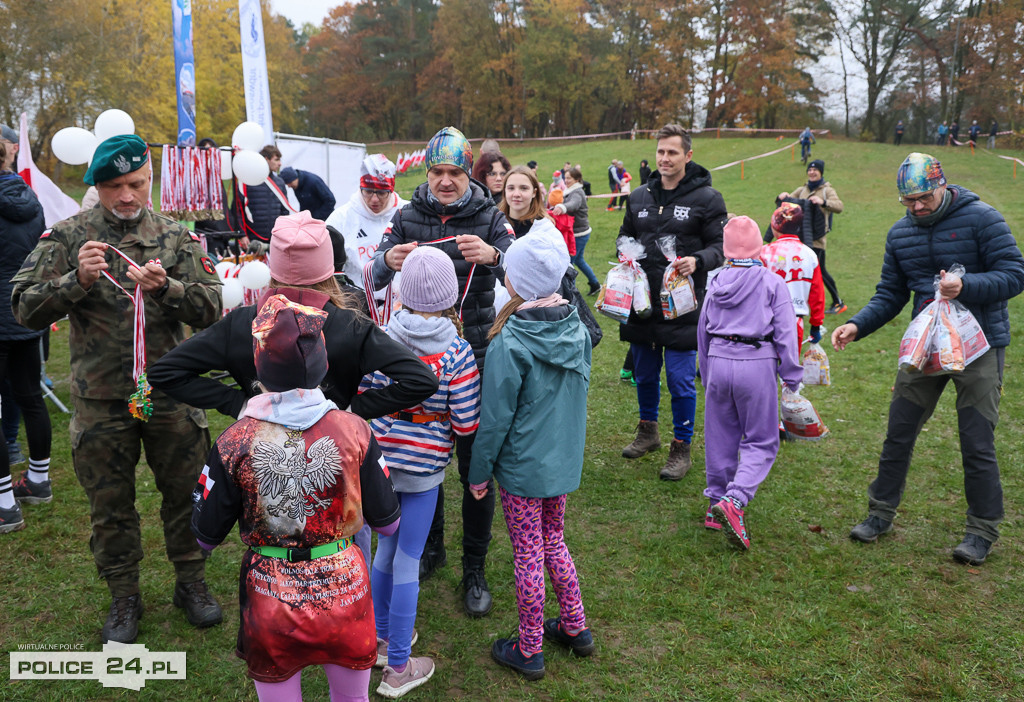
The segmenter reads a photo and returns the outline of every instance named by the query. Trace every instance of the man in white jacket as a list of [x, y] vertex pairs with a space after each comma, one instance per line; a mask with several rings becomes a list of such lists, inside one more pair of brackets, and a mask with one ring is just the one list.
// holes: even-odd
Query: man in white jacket
[[[409, 203], [395, 192], [395, 165], [382, 154], [371, 154], [364, 159], [360, 168], [359, 190], [351, 196], [348, 202], [335, 210], [326, 220], [326, 224], [335, 228], [343, 235], [347, 258], [343, 271], [354, 284], [364, 290], [363, 275], [363, 266], [372, 259], [395, 212]], [[375, 294], [379, 305], [385, 294], [383, 290]]]

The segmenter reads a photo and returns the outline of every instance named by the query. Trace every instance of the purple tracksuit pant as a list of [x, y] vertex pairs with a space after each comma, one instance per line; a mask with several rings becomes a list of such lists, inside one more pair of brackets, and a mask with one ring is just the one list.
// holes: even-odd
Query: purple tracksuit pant
[[780, 445], [777, 378], [778, 361], [773, 358], [742, 360], [711, 356], [707, 360], [708, 368], [702, 368], [702, 376], [705, 380], [705, 416], [706, 496], [714, 502], [726, 496], [732, 497], [745, 505], [753, 498], [759, 485], [765, 480], [775, 460]]

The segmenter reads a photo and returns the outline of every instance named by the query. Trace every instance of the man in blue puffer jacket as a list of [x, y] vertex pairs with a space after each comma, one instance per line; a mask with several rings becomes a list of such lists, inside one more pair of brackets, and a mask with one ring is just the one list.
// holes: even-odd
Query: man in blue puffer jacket
[[[916, 438], [933, 411], [948, 381], [952, 379], [957, 392], [958, 425], [968, 506], [965, 537], [952, 553], [956, 561], [974, 565], [982, 564], [999, 535], [998, 526], [1003, 517], [1003, 497], [994, 443], [1006, 347], [1011, 342], [1007, 301], [1024, 290], [1024, 259], [1004, 218], [972, 192], [958, 185], [947, 185], [939, 162], [928, 154], [911, 153], [897, 173], [897, 185], [907, 212], [888, 232], [880, 282], [870, 302], [848, 322], [834, 330], [831, 343], [839, 351], [850, 342], [864, 337], [898, 316], [913, 292], [914, 316], [934, 300], [933, 278], [940, 275], [939, 293], [943, 299], [957, 299], [971, 311], [980, 324], [992, 348], [958, 374], [925, 375], [899, 370], [893, 391], [887, 434], [881, 453], [877, 478], [868, 488], [869, 517], [851, 530], [850, 538], [867, 543], [890, 531], [903, 491]], [[967, 269], [962, 279], [944, 275], [957, 262]]]

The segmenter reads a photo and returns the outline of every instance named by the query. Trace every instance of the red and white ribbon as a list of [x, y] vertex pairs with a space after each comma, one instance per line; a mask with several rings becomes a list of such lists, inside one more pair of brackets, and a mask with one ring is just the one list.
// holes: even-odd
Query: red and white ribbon
[[[133, 381], [137, 383], [140, 377], [145, 371], [146, 364], [145, 319], [142, 285], [136, 284], [134, 292], [130, 293], [115, 279], [105, 271], [101, 271], [102, 275], [112, 282], [115, 286], [133, 300], [134, 308], [133, 351], [134, 358], [133, 369]], [[112, 251], [122, 258], [133, 268], [141, 270], [140, 266], [114, 246], [108, 245], [108, 249]], [[152, 261], [159, 265], [159, 260]]]

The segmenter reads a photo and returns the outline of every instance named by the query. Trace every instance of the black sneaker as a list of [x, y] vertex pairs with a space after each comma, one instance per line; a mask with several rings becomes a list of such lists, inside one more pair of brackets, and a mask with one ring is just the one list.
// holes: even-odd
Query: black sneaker
[[543, 655], [542, 651], [529, 656], [524, 655], [520, 649], [518, 638], [497, 639], [492, 646], [492, 657], [498, 664], [515, 670], [528, 680], [538, 680], [544, 677], [545, 671]]
[[25, 524], [20, 507], [16, 502], [13, 508], [0, 508], [0, 534], [18, 531], [25, 528]]
[[870, 516], [851, 530], [849, 538], [865, 543], [872, 543], [876, 541], [880, 535], [891, 532], [893, 528], [892, 522], [888, 521], [876, 516]]
[[133, 595], [113, 598], [107, 618], [101, 634], [103, 644], [113, 641], [123, 643], [134, 643], [138, 635], [139, 623], [143, 614], [143, 607], [140, 594], [137, 593]]
[[573, 654], [579, 657], [586, 657], [592, 655], [596, 649], [590, 629], [586, 628], [575, 635], [569, 634], [562, 628], [560, 618], [550, 618], [545, 621], [543, 626], [544, 638], [570, 648]]
[[482, 569], [467, 569], [464, 573], [462, 584], [464, 591], [464, 607], [467, 614], [471, 617], [483, 617], [491, 611], [493, 604], [493, 600]]
[[223, 617], [221, 608], [210, 592], [204, 580], [200, 580], [192, 583], [177, 583], [174, 590], [173, 601], [174, 606], [185, 609], [186, 617], [190, 624], [198, 628], [205, 628], [221, 623]]
[[601, 289], [601, 283], [589, 282], [589, 289], [587, 295], [592, 296], [596, 295]]
[[35, 504], [48, 503], [53, 500], [52, 485], [50, 480], [36, 482], [29, 480], [27, 471], [22, 473], [19, 479], [13, 483], [13, 492], [16, 500], [27, 504]]
[[974, 565], [981, 565], [986, 560], [987, 556], [991, 549], [993, 542], [975, 534], [967, 533], [961, 543], [956, 547], [952, 553], [953, 559], [963, 564]]

